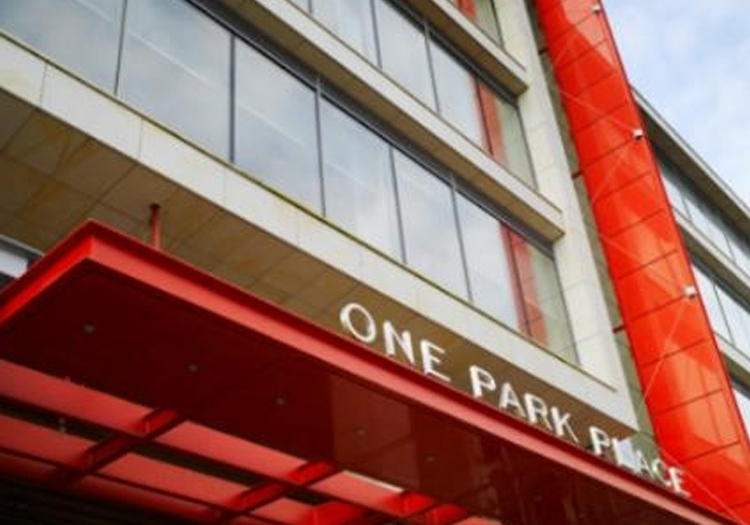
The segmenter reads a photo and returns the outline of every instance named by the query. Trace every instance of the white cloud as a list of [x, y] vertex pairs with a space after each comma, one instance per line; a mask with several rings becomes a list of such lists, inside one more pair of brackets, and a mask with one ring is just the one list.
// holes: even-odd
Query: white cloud
[[750, 34], [745, 28], [750, 16], [750, 2], [746, 0], [713, 0], [709, 3], [696, 1], [674, 0], [610, 0], [605, 6], [631, 81], [663, 116], [714, 169], [740, 197], [750, 204], [750, 177], [746, 172], [750, 163]]

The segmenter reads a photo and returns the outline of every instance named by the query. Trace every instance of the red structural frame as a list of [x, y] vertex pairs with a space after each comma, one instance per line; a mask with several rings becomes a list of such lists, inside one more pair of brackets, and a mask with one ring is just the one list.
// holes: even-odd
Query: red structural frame
[[535, 0], [539, 17], [580, 164], [580, 172], [586, 187], [622, 315], [624, 327], [630, 342], [659, 447], [666, 460], [678, 463], [688, 473], [687, 486], [694, 499], [733, 518], [737, 523], [750, 523], [750, 448], [723, 361], [697, 290], [688, 257], [670, 207], [642, 122], [601, 5], [591, 0]]
[[490, 518], [507, 524], [598, 525], [605, 522], [651, 524], [730, 523], [718, 515], [486, 405], [364, 347], [284, 311], [143, 244], [90, 222], [46, 255], [0, 294], [0, 476], [17, 477], [52, 487], [149, 508], [203, 523], [377, 524], [394, 522], [427, 525], [484, 525]]

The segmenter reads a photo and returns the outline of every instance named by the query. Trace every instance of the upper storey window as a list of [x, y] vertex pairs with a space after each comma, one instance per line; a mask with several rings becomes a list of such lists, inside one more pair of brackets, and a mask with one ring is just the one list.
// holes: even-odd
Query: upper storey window
[[716, 206], [711, 205], [709, 201], [683, 177], [678, 168], [667, 159], [662, 152], [656, 150], [656, 156], [671, 206], [685, 218], [710, 241], [713, 246], [735, 261], [739, 268], [750, 276], [750, 245], [745, 236], [732, 226], [731, 221], [725, 220]]
[[463, 13], [470, 19], [476, 23], [485, 33], [497, 43], [501, 43], [501, 35], [495, 7], [493, 0], [449, 0]]
[[[516, 176], [530, 185], [534, 182], [520, 115], [512, 100], [495, 88], [466, 60], [443, 43], [434, 30], [425, 22], [409, 14], [396, 2], [389, 0], [313, 0], [310, 9], [313, 15], [353, 49], [378, 66], [388, 75], [425, 105], [439, 114], [466, 137], [511, 171]], [[494, 6], [490, 0], [460, 0], [459, 7], [477, 21], [483, 20], [488, 28], [497, 27]]]
[[321, 194], [318, 176], [319, 167], [316, 110], [316, 98], [314, 90], [255, 49], [243, 42], [236, 42], [235, 130], [234, 139], [235, 162], [244, 169], [296, 200], [317, 211], [321, 209]]
[[124, 99], [159, 119], [168, 122], [196, 142], [223, 156], [228, 155], [229, 135], [230, 33], [185, 2], [159, 0], [140, 0], [128, 3], [119, 92]]
[[399, 12], [390, 4], [384, 1], [376, 1], [376, 8], [378, 23], [377, 31], [382, 57], [382, 68], [404, 87], [431, 108], [435, 108], [435, 95], [432, 83], [427, 43], [423, 29], [415, 25], [404, 15]]
[[67, 65], [74, 72], [88, 79], [103, 89], [114, 90], [117, 69], [119, 40], [123, 9], [123, 0], [1, 0], [0, 5], [0, 26], [54, 59]]
[[373, 9], [369, 0], [313, 0], [313, 11], [319, 20], [357, 51], [373, 62], [377, 62], [377, 50], [374, 26]]

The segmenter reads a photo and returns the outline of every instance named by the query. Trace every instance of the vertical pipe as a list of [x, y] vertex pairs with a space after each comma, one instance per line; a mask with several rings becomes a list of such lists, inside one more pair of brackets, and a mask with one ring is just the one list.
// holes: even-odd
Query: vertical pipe
[[149, 222], [150, 232], [150, 242], [153, 247], [158, 250], [161, 250], [161, 205], [154, 203], [149, 206], [150, 212]]

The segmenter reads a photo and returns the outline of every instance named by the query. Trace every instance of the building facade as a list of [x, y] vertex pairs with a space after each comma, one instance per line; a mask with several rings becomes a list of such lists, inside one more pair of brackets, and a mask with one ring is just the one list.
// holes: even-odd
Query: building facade
[[459, 0], [10, 0], [0, 4], [0, 437], [0, 516], [9, 523], [402, 523], [447, 524], [750, 523], [750, 449], [741, 418], [750, 413], [750, 306], [750, 213], [627, 83], [600, 4], [579, 1]]

